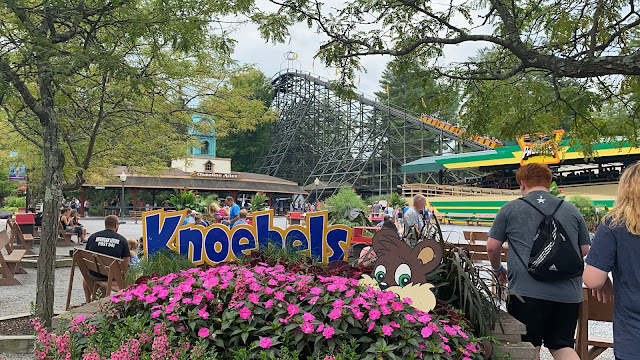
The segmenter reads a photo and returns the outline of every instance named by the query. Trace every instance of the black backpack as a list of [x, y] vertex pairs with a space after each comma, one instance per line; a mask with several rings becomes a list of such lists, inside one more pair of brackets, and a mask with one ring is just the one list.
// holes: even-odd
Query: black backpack
[[526, 266], [522, 258], [512, 245], [509, 251], [513, 251], [527, 269], [529, 274], [537, 281], [546, 282], [552, 282], [570, 279], [578, 277], [582, 275], [584, 267], [583, 259], [576, 251], [561, 223], [553, 217], [562, 204], [562, 199], [553, 212], [549, 215], [545, 214], [530, 202], [523, 198], [518, 198], [528, 204], [544, 216], [537, 229], [528, 263]]

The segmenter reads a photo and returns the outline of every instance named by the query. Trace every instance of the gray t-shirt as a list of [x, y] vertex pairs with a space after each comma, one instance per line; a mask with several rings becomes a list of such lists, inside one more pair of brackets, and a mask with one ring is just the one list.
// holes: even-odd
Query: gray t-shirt
[[421, 216], [420, 215], [412, 205], [406, 212], [403, 217], [404, 225], [405, 229], [405, 233], [412, 227], [416, 225], [418, 225], [418, 230], [420, 231], [423, 229], [424, 223]]
[[[528, 261], [533, 243], [533, 239], [543, 216], [528, 204], [520, 200], [514, 200], [504, 205], [499, 211], [489, 233], [490, 237], [502, 242], [509, 241], [509, 246], [517, 251], [525, 263]], [[582, 277], [556, 282], [538, 282], [528, 274], [526, 267], [520, 260], [513, 251], [509, 251], [507, 258], [509, 293], [511, 294], [564, 303], [577, 303], [582, 302]], [[579, 245], [586, 245], [590, 244], [588, 229], [582, 216], [575, 206], [565, 201], [558, 210], [555, 215], [556, 220], [561, 223], [577, 252], [581, 254]], [[545, 214], [551, 214], [561, 200], [545, 191], [532, 191], [524, 197]]]

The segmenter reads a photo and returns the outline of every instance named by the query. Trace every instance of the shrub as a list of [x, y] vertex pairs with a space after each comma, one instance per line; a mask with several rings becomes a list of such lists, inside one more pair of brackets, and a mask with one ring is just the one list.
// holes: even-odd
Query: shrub
[[251, 212], [264, 210], [266, 208], [265, 203], [267, 198], [265, 194], [261, 192], [257, 192], [256, 194], [251, 197], [251, 200], [249, 205], [249, 209]]
[[360, 196], [351, 188], [345, 188], [347, 187], [339, 189], [338, 193], [326, 199], [322, 208], [329, 210], [329, 222], [332, 224], [342, 224], [350, 226], [358, 226], [369, 225], [370, 223], [365, 215], [369, 213], [369, 210], [367, 206]]
[[434, 358], [468, 360], [481, 358], [479, 342], [468, 333], [464, 322], [458, 323], [451, 318], [423, 313], [411, 307], [409, 299], [397, 300], [394, 293], [356, 287], [357, 280], [340, 277], [310, 276], [286, 272], [284, 266], [269, 267], [261, 265], [249, 268], [232, 265], [224, 265], [205, 270], [193, 269], [151, 280], [147, 283], [131, 287], [115, 295], [94, 316], [74, 318], [65, 330], [57, 334], [49, 333], [36, 321], [37, 340], [34, 351], [37, 358], [112, 359], [167, 359], [171, 358], [264, 359], [284, 358], [291, 359], [320, 359], [328, 355], [342, 358], [369, 360], [381, 358], [400, 359]]

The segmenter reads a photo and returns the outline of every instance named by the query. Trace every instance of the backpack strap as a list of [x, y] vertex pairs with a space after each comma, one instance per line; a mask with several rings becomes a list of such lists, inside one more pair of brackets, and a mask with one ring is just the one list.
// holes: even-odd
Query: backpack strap
[[[522, 198], [518, 198], [518, 200], [521, 200], [528, 204], [541, 214], [544, 216], [549, 216], [543, 212], [537, 207], [527, 200], [525, 198], [521, 197]], [[549, 215], [553, 217], [560, 207], [564, 201], [565, 200], [560, 199], [560, 201], [554, 210], [554, 211]]]

